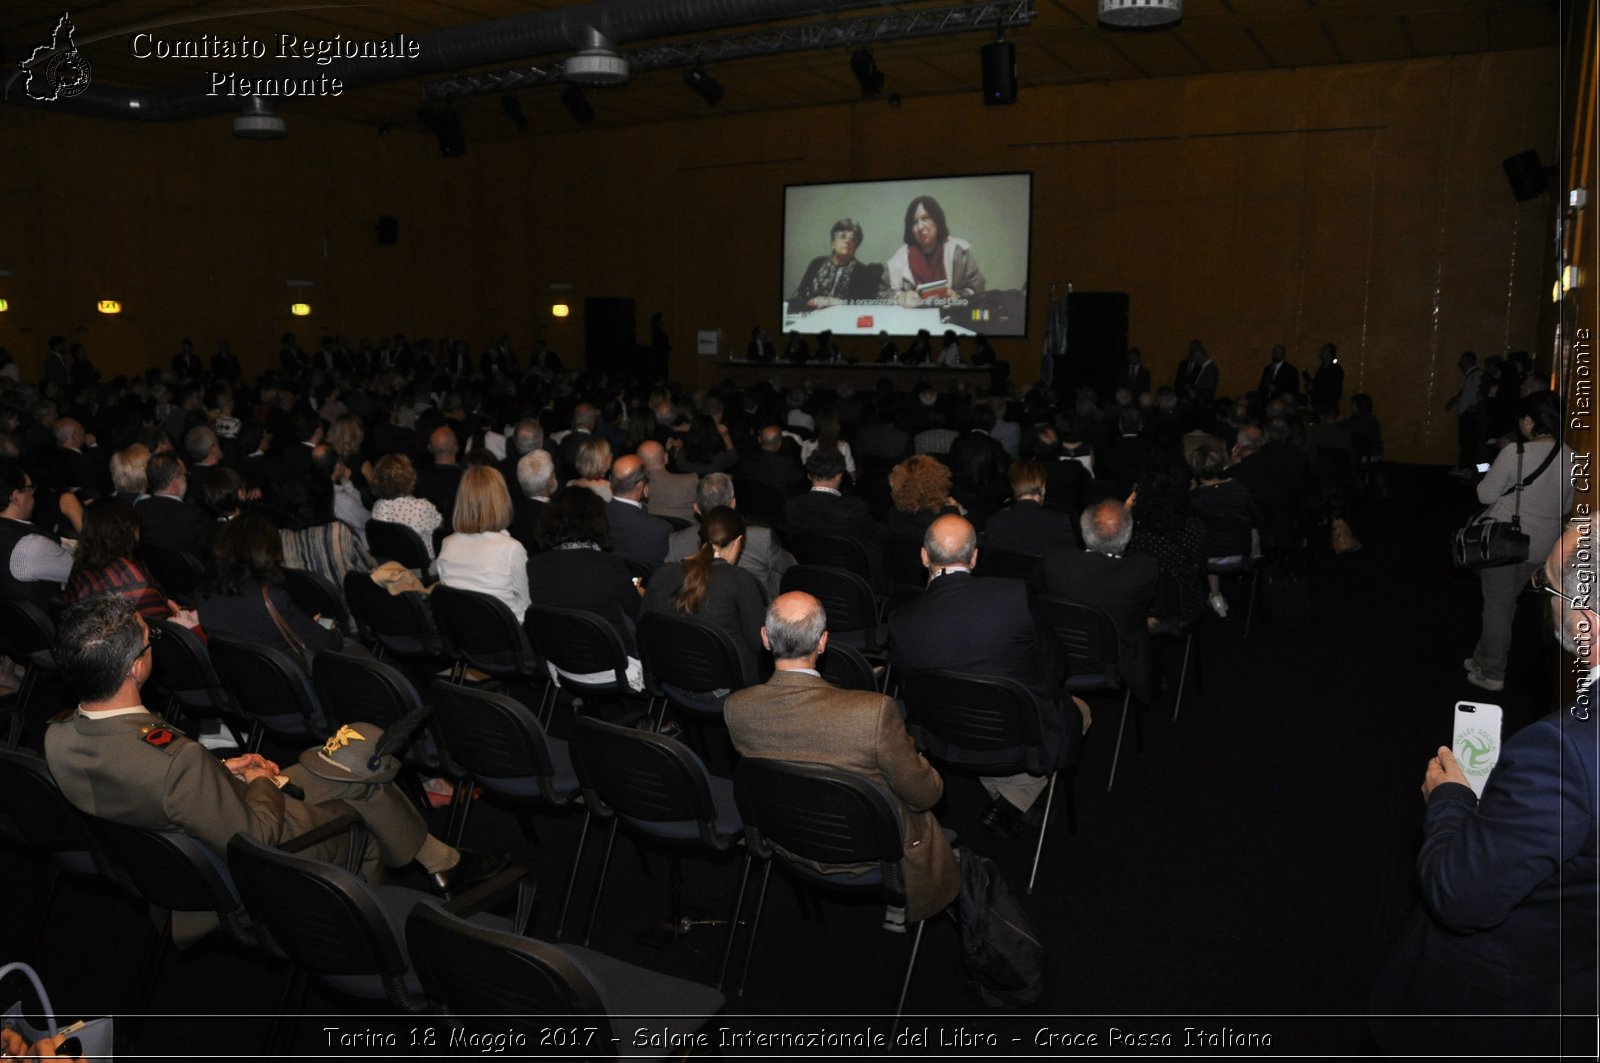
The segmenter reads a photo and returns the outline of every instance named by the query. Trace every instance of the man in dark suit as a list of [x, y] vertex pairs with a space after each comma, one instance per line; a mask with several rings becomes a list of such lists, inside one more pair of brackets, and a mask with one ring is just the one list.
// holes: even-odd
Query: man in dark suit
[[1041, 557], [1057, 548], [1080, 545], [1076, 522], [1070, 514], [1043, 506], [1047, 491], [1047, 471], [1040, 462], [1029, 459], [1012, 464], [1009, 475], [1013, 504], [990, 518], [984, 532], [985, 549], [999, 549]]
[[759, 438], [759, 448], [740, 457], [733, 470], [734, 475], [742, 479], [756, 480], [769, 484], [786, 495], [795, 495], [805, 490], [807, 483], [806, 471], [800, 460], [798, 446], [784, 436], [781, 426], [774, 424], [763, 427]]
[[873, 567], [875, 585], [881, 585], [882, 556], [885, 533], [883, 526], [874, 519], [865, 502], [858, 497], [842, 495], [840, 490], [845, 472], [844, 459], [837, 449], [819, 447], [805, 464], [805, 471], [811, 483], [811, 491], [790, 499], [785, 508], [786, 528], [790, 535], [817, 534], [852, 538], [863, 546]]
[[1263, 442], [1251, 453], [1249, 446], [1264, 437], [1253, 425], [1241, 430], [1235, 448], [1236, 462], [1228, 467], [1228, 477], [1246, 485], [1264, 544], [1274, 548], [1287, 547], [1298, 539], [1301, 517], [1310, 487], [1311, 472], [1308, 455], [1291, 442], [1291, 429], [1284, 418], [1274, 418], [1268, 422]]
[[[1026, 586], [1021, 581], [1001, 578], [976, 579], [972, 574], [978, 555], [976, 530], [964, 517], [951, 514], [936, 519], [925, 533], [921, 558], [931, 577], [926, 593], [890, 614], [891, 659], [898, 672], [943, 669], [970, 674], [1014, 679], [1031, 690], [1039, 707], [1044, 764], [1067, 764], [1074, 755], [1081, 729], [1067, 726], [1057, 695], [1066, 665], [1053, 636], [1040, 631], [1032, 618]], [[1048, 780], [1045, 776], [1020, 775], [981, 777], [993, 801], [983, 817], [984, 824], [1009, 838], [1040, 817], [1029, 813]]]
[[1139, 395], [1151, 390], [1151, 377], [1149, 369], [1142, 365], [1142, 353], [1138, 347], [1130, 347], [1126, 355], [1126, 365], [1118, 382], [1118, 387], [1127, 387], [1135, 400]]
[[808, 594], [795, 591], [777, 598], [767, 611], [761, 639], [774, 655], [777, 670], [768, 682], [729, 694], [723, 711], [730, 737], [741, 756], [828, 765], [863, 777], [888, 792], [903, 827], [903, 869], [906, 886], [906, 911], [888, 915], [892, 922], [916, 923], [937, 914], [954, 900], [960, 889], [960, 871], [932, 809], [943, 793], [943, 783], [937, 771], [917, 751], [893, 699], [873, 692], [840, 690], [819, 675], [815, 664], [827, 645], [826, 614], [820, 602]]
[[58, 491], [74, 491], [82, 501], [90, 501], [110, 494], [109, 461], [85, 432], [82, 424], [73, 417], [60, 417], [52, 428], [56, 446], [46, 456], [45, 463], [52, 488]]
[[1114, 625], [1119, 639], [1119, 668], [1135, 697], [1148, 702], [1153, 691], [1147, 618], [1152, 614], [1159, 570], [1153, 557], [1125, 552], [1133, 531], [1133, 515], [1121, 501], [1108, 499], [1086, 508], [1079, 521], [1084, 547], [1065, 546], [1046, 555], [1041, 567], [1046, 593], [1107, 611]]
[[589, 403], [578, 403], [573, 410], [571, 431], [561, 439], [555, 454], [558, 478], [563, 485], [577, 477], [576, 462], [579, 449], [592, 437], [598, 416], [597, 408]]
[[613, 496], [606, 509], [614, 553], [626, 560], [641, 563], [655, 569], [666, 561], [668, 539], [672, 531], [670, 523], [645, 513], [643, 506], [650, 496], [650, 482], [642, 461], [635, 455], [623, 455], [615, 460], [610, 471], [610, 487]]
[[1270, 362], [1263, 370], [1258, 388], [1258, 392], [1262, 401], [1270, 399], [1281, 393], [1286, 393], [1297, 396], [1300, 392], [1300, 371], [1286, 361], [1286, 348], [1281, 344], [1272, 346]]
[[216, 379], [227, 382], [236, 382], [242, 375], [242, 367], [237, 357], [231, 350], [231, 346], [227, 340], [219, 340], [217, 351], [211, 356], [211, 368], [212, 374]]
[[1104, 483], [1115, 497], [1126, 498], [1145, 471], [1150, 462], [1151, 447], [1149, 442], [1142, 433], [1143, 421], [1141, 411], [1134, 407], [1123, 407], [1116, 411], [1117, 438], [1095, 456], [1095, 479]]
[[991, 435], [996, 422], [996, 414], [992, 407], [985, 403], [977, 405], [972, 414], [972, 428], [957, 438], [950, 448], [946, 463], [951, 472], [952, 494], [966, 509], [980, 528], [1007, 497], [1009, 489], [1007, 479], [1010, 460], [1003, 445]]
[[539, 551], [538, 527], [540, 515], [557, 488], [552, 457], [546, 450], [534, 449], [519, 458], [515, 476], [510, 484], [513, 504], [513, 518], [509, 530], [512, 536], [521, 542], [530, 555]]
[[428, 449], [433, 461], [417, 470], [417, 496], [432, 502], [442, 515], [445, 526], [452, 526], [455, 499], [464, 469], [458, 462], [459, 442], [453, 428], [448, 425], [439, 425], [429, 434]]
[[193, 381], [199, 378], [203, 370], [203, 365], [199, 356], [194, 352], [192, 341], [186, 338], [181, 341], [180, 350], [172, 359], [172, 369], [175, 377], [180, 381]]
[[[1423, 900], [1380, 978], [1371, 1005], [1375, 1015], [1439, 1016], [1402, 1022], [1373, 1020], [1380, 1045], [1394, 1054], [1594, 1056], [1597, 902], [1600, 856], [1596, 835], [1596, 780], [1600, 775], [1596, 669], [1600, 667], [1599, 613], [1594, 598], [1597, 577], [1593, 517], [1575, 519], [1546, 560], [1540, 574], [1555, 636], [1586, 676], [1574, 702], [1511, 735], [1485, 782], [1483, 766], [1459, 762], [1449, 747], [1440, 747], [1428, 766], [1421, 790], [1426, 803], [1417, 872]], [[1501, 1015], [1498, 1021], [1462, 1024], [1461, 1016]], [[1560, 1013], [1577, 1020], [1564, 1030], [1546, 1017]], [[1478, 775], [1483, 795], [1476, 798], [1468, 776]]]
[[187, 472], [183, 461], [174, 452], [152, 454], [145, 468], [149, 495], [135, 506], [135, 513], [139, 521], [142, 544], [183, 552], [199, 560], [205, 560], [216, 530], [216, 521], [200, 507], [184, 500], [187, 487]]

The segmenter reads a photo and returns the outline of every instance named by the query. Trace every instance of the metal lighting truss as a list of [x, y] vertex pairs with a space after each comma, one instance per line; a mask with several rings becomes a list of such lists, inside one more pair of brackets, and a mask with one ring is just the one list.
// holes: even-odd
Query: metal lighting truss
[[[764, 55], [832, 48], [858, 47], [879, 42], [1029, 26], [1038, 18], [1033, 0], [1006, 0], [1002, 2], [978, 2], [760, 29], [749, 32], [700, 40], [649, 45], [623, 53], [633, 73]], [[423, 101], [434, 102], [508, 91], [564, 81], [563, 63], [559, 61], [482, 73], [460, 75], [423, 84]]]

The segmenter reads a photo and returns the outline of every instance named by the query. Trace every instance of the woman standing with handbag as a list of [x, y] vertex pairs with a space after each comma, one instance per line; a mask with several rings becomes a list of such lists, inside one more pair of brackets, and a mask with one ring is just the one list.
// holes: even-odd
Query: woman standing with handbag
[[1559, 400], [1553, 392], [1534, 392], [1520, 402], [1518, 428], [1526, 443], [1504, 446], [1477, 487], [1478, 500], [1488, 507], [1480, 519], [1492, 521], [1510, 521], [1515, 516], [1528, 540], [1527, 556], [1513, 563], [1478, 569], [1483, 598], [1481, 634], [1473, 654], [1464, 661], [1470, 683], [1490, 692], [1503, 690], [1517, 598], [1561, 534], [1564, 518], [1572, 503], [1571, 453], [1559, 440], [1562, 422]]

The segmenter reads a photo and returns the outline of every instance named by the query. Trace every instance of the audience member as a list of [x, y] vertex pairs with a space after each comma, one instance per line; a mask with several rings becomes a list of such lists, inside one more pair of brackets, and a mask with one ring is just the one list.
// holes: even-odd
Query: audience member
[[614, 553], [626, 561], [634, 562], [654, 570], [666, 560], [668, 539], [672, 531], [671, 524], [645, 512], [645, 505], [651, 496], [651, 485], [642, 460], [638, 456], [625, 454], [612, 464], [609, 482], [612, 498], [606, 509]]
[[[747, 522], [744, 534], [744, 542], [736, 563], [738, 567], [747, 571], [762, 585], [768, 599], [776, 596], [784, 573], [795, 564], [795, 559], [783, 546], [770, 528]], [[693, 512], [696, 519], [718, 507], [738, 508], [732, 478], [725, 473], [711, 473], [702, 478], [697, 486]], [[701, 545], [698, 527], [692, 526], [673, 533], [668, 540], [668, 559], [681, 559], [695, 553]]]
[[418, 477], [409, 458], [403, 454], [385, 454], [375, 464], [372, 486], [376, 498], [370, 519], [406, 525], [418, 533], [431, 560], [435, 555], [434, 532], [443, 522], [443, 517], [431, 501], [414, 496]]
[[514, 513], [509, 492], [498, 470], [488, 467], [472, 467], [463, 474], [452, 519], [453, 533], [442, 540], [435, 565], [439, 580], [444, 586], [487, 594], [503, 601], [519, 621], [531, 603], [527, 551], [508, 531]]
[[140, 524], [142, 544], [185, 553], [198, 559], [206, 557], [215, 529], [215, 521], [198, 506], [184, 500], [187, 490], [187, 469], [182, 459], [170, 451], [151, 455], [145, 468], [149, 495], [135, 506], [135, 512]]
[[690, 473], [675, 473], [668, 470], [666, 448], [654, 439], [639, 443], [635, 453], [644, 465], [649, 485], [649, 513], [657, 517], [688, 521], [693, 519], [694, 494], [700, 478]]
[[1013, 504], [989, 518], [984, 533], [984, 547], [1041, 557], [1055, 548], [1079, 545], [1076, 521], [1071, 514], [1043, 506], [1048, 491], [1046, 470], [1040, 462], [1030, 459], [1012, 463], [1009, 472], [1009, 482]]
[[745, 677], [744, 686], [757, 681], [761, 648], [760, 633], [766, 606], [766, 592], [755, 576], [736, 566], [746, 545], [744, 520], [730, 507], [716, 507], [701, 519], [697, 532], [701, 547], [694, 553], [661, 566], [651, 578], [640, 607], [642, 611], [697, 616], [710, 622], [726, 633], [738, 651]]

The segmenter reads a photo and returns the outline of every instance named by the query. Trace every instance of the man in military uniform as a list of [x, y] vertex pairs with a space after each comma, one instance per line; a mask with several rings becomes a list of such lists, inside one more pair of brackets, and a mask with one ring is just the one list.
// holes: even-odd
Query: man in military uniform
[[[388, 779], [398, 765], [376, 754], [378, 729], [359, 724], [341, 731], [285, 769], [256, 753], [223, 761], [142, 706], [141, 689], [153, 670], [150, 640], [158, 635], [123, 598], [95, 596], [67, 607], [58, 626], [57, 658], [83, 698], [76, 711], [55, 720], [46, 732], [45, 751], [50, 771], [69, 802], [86, 814], [143, 828], [182, 830], [224, 858], [229, 840], [238, 831], [273, 846], [350, 812], [362, 818], [371, 838], [361, 863], [364, 874], [417, 860], [444, 892], [463, 889], [504, 866], [506, 854], [460, 852], [431, 836], [420, 813]], [[343, 863], [349, 839], [342, 835], [307, 851], [309, 856]]]

